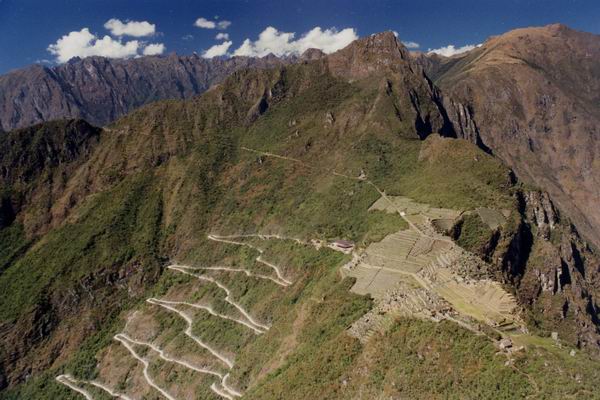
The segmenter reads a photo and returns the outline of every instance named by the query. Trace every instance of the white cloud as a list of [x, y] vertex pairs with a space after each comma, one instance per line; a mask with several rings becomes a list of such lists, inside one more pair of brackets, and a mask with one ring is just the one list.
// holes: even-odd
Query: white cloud
[[217, 25], [214, 21], [210, 21], [202, 17], [200, 17], [195, 21], [194, 25], [199, 28], [208, 29], [215, 29]]
[[217, 40], [229, 40], [229, 35], [230, 34], [221, 32], [217, 34], [215, 38]]
[[420, 44], [416, 42], [412, 41], [402, 41], [403, 44], [406, 48], [411, 49], [416, 49], [420, 47]]
[[218, 29], [225, 30], [232, 24], [232, 22], [227, 20], [224, 20], [217, 23], [217, 25]]
[[202, 56], [205, 58], [211, 58], [221, 56], [228, 55], [228, 51], [231, 46], [234, 43], [231, 41], [226, 41], [222, 43], [211, 47], [209, 49], [204, 52]]
[[101, 56], [109, 58], [127, 58], [137, 56], [141, 54], [146, 55], [151, 55], [162, 54], [165, 49], [164, 44], [160, 43], [146, 44], [137, 40], [123, 41], [119, 38], [115, 39], [110, 36], [106, 35], [102, 38], [91, 33], [88, 28], [84, 28], [79, 31], [73, 31], [61, 37], [54, 43], [49, 45], [47, 49], [54, 56], [56, 62], [63, 63], [74, 57], [79, 57], [83, 58], [91, 56]]
[[84, 28], [79, 31], [73, 31], [57, 40], [57, 42], [48, 46], [47, 50], [56, 57], [56, 61], [61, 63], [67, 61], [73, 57], [103, 56], [111, 58], [122, 58], [131, 57], [136, 55], [141, 44], [136, 40], [134, 40], [123, 43], [120, 39], [114, 39], [107, 35], [101, 38], [89, 32], [89, 28]]
[[104, 25], [105, 28], [110, 31], [111, 34], [115, 36], [126, 36], [141, 37], [154, 35], [156, 31], [156, 26], [146, 21], [126, 21], [124, 24], [121, 20], [113, 18], [107, 21]]
[[460, 47], [456, 47], [452, 44], [436, 49], [429, 49], [427, 53], [433, 53], [444, 56], [449, 57], [454, 55], [463, 53], [474, 49], [477, 47], [481, 46], [481, 44], [475, 45], [467, 45]]
[[187, 41], [190, 40], [194, 39], [194, 36], [191, 34], [186, 34], [188, 35], [184, 35], [182, 38], [182, 39]]
[[296, 54], [300, 54], [310, 48], [316, 48], [321, 50], [326, 53], [331, 53], [346, 46], [358, 38], [355, 30], [351, 28], [347, 28], [340, 31], [334, 28], [323, 30], [318, 26], [303, 35], [298, 39], [294, 41], [295, 33], [282, 32], [273, 27], [269, 26], [261, 33], [256, 41], [246, 39], [243, 43], [233, 54], [237, 56], [249, 56], [262, 57], [272, 53], [278, 56]]
[[166, 49], [164, 44], [160, 43], [155, 43], [151, 44], [148, 44], [143, 50], [143, 55], [159, 55], [164, 53], [165, 49]]
[[[224, 20], [216, 22], [214, 21], [209, 20], [203, 17], [200, 17], [195, 21], [194, 26], [205, 29], [214, 29], [216, 28], [221, 30], [225, 30], [233, 23], [230, 21]], [[215, 19], [219, 17], [215, 16]]]

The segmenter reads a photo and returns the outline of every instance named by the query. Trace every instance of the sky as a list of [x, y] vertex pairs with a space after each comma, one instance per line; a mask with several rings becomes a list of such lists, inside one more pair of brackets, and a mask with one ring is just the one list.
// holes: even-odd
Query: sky
[[328, 53], [343, 47], [356, 38], [391, 29], [411, 50], [434, 51], [447, 55], [470, 49], [489, 37], [515, 28], [560, 22], [579, 30], [600, 34], [600, 0], [433, 0], [404, 1], [378, 0], [255, 0], [46, 0], [0, 0], [0, 74], [35, 63], [58, 65], [75, 56], [101, 55], [116, 58], [123, 58], [172, 53], [185, 54], [196, 53], [204, 57], [242, 55], [263, 56], [271, 52], [278, 55], [298, 54], [310, 47], [317, 47]]

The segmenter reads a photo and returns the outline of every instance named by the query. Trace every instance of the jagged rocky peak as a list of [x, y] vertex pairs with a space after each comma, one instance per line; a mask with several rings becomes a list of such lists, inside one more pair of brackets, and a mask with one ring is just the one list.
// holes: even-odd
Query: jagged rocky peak
[[346, 47], [328, 56], [328, 60], [330, 69], [334, 74], [348, 77], [358, 79], [366, 77], [374, 73], [390, 71], [394, 71], [406, 67], [410, 62], [409, 52], [390, 30], [382, 33], [374, 34], [369, 36], [355, 41]]
[[383, 55], [387, 54], [395, 56], [401, 55], [401, 58], [405, 58], [408, 53], [407, 49], [404, 46], [392, 31], [385, 31], [380, 33], [370, 35], [354, 42], [355, 46], [366, 50], [367, 51], [374, 52], [379, 55]]

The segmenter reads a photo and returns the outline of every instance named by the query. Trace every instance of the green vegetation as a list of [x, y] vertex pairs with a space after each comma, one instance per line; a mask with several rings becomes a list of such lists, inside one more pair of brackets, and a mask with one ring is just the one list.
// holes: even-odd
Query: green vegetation
[[[502, 354], [497, 354], [497, 350], [487, 338], [475, 335], [451, 322], [434, 323], [426, 321], [407, 319], [401, 319], [386, 336], [374, 341], [364, 350], [365, 354], [348, 378], [349, 386], [346, 390], [351, 393], [362, 387], [364, 395], [368, 397], [382, 396], [395, 398], [426, 399], [460, 399], [465, 398], [488, 399], [507, 399], [522, 398], [531, 391], [529, 384], [523, 376], [504, 364], [506, 359]], [[369, 374], [358, 374], [363, 369], [369, 370]]]
[[376, 156], [376, 161], [367, 164], [369, 176], [389, 194], [407, 196], [417, 201], [441, 207], [463, 210], [468, 210], [483, 206], [500, 209], [513, 207], [513, 203], [508, 176], [508, 170], [497, 160], [486, 154], [467, 141], [441, 138], [436, 135], [431, 135], [423, 142], [412, 140], [403, 140], [394, 147], [389, 141], [383, 142], [373, 138], [366, 139], [370, 142], [364, 146], [365, 151], [372, 155], [363, 157], [367, 160]]
[[7, 227], [0, 230], [0, 274], [15, 260], [25, 252], [29, 244], [29, 242], [26, 237], [22, 224], [15, 223]]
[[456, 242], [463, 248], [476, 254], [481, 254], [484, 246], [488, 243], [493, 232], [481, 219], [481, 217], [476, 213], [469, 213], [462, 216], [459, 225], [460, 232]]
[[[361, 182], [322, 173], [278, 159], [266, 159], [260, 167], [254, 163], [254, 159], [245, 159], [241, 165], [242, 175], [249, 178], [237, 182], [237, 186], [229, 188], [227, 193], [223, 187], [224, 196], [221, 215], [225, 216], [217, 222], [223, 225], [222, 231], [228, 232], [235, 226], [237, 232], [249, 231], [254, 232], [261, 231], [260, 226], [278, 226], [285, 227], [285, 234], [307, 238], [345, 238], [368, 242], [381, 239], [384, 235], [405, 228], [406, 224], [400, 217], [386, 215], [382, 213], [367, 213], [368, 208], [378, 199], [379, 195], [372, 187]], [[220, 230], [216, 226], [213, 230]]]
[[25, 312], [29, 311], [46, 296], [83, 279], [92, 271], [107, 269], [133, 263], [139, 263], [141, 273], [148, 273], [150, 268], [158, 268], [161, 214], [162, 210], [160, 196], [152, 187], [152, 177], [140, 176], [124, 182], [113, 190], [102, 194], [88, 205], [76, 223], [68, 224], [45, 237], [43, 241], [34, 246], [21, 258], [7, 269], [0, 277], [0, 285], [3, 289], [0, 295], [0, 321], [13, 321]]
[[[297, 398], [303, 396], [328, 398], [330, 383], [335, 381], [340, 371], [345, 370], [351, 362], [360, 352], [360, 347], [357, 341], [348, 337], [344, 331], [351, 323], [365, 313], [370, 307], [370, 301], [348, 293], [353, 281], [331, 282], [334, 275], [330, 273], [326, 276], [321, 276], [319, 282], [313, 282], [307, 289], [312, 288], [312, 296], [304, 299], [296, 308], [297, 312], [292, 318], [287, 317], [288, 329], [278, 334], [285, 333], [284, 338], [293, 338], [298, 344], [281, 366], [275, 369], [258, 387], [251, 389], [246, 398]], [[266, 341], [273, 338], [269, 335], [242, 354], [236, 376], [250, 376], [255, 375], [245, 369], [256, 369], [267, 362], [269, 355], [277, 357], [277, 352], [288, 350], [274, 346]], [[301, 331], [297, 332], [290, 325], [302, 324]], [[266, 354], [259, 349], [266, 349]], [[288, 397], [288, 391], [293, 395]], [[333, 286], [327, 287], [328, 282]]]
[[81, 400], [81, 396], [63, 385], [57, 384], [55, 380], [56, 374], [56, 370], [49, 370], [32, 378], [25, 384], [19, 385], [18, 387], [0, 392], [0, 399], [5, 400], [20, 400], [24, 399], [51, 400], [59, 399], [64, 400]]
[[[307, 327], [302, 333], [308, 335], [286, 364], [270, 374], [260, 385], [248, 392], [247, 399], [280, 398], [295, 399], [325, 397], [331, 399], [344, 399], [360, 393], [367, 398], [454, 399], [472, 398], [483, 399], [512, 399], [530, 396], [534, 398], [561, 398], [565, 396], [596, 398], [594, 386], [600, 379], [600, 375], [593, 366], [597, 362], [583, 354], [570, 357], [566, 349], [559, 349], [546, 342], [528, 343], [530, 347], [514, 356], [514, 366], [506, 363], [507, 357], [499, 352], [487, 338], [475, 335], [451, 322], [436, 323], [411, 319], [400, 319], [389, 332], [363, 347], [345, 335], [336, 335], [328, 330], [326, 321], [317, 318], [313, 328]], [[344, 319], [336, 313], [335, 317], [340, 323]]]

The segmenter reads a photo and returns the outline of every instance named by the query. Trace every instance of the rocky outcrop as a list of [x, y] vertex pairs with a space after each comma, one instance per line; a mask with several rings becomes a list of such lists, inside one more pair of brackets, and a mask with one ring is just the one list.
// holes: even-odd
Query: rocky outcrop
[[75, 58], [65, 64], [51, 68], [35, 65], [0, 76], [0, 129], [7, 131], [51, 120], [71, 118], [82, 118], [97, 126], [102, 126], [138, 107], [153, 101], [165, 99], [181, 99], [200, 94], [235, 71], [246, 68], [267, 68], [293, 61], [270, 56], [262, 58], [234, 57], [227, 59], [218, 58], [207, 60], [196, 55], [180, 56], [173, 54], [168, 56], [150, 56], [126, 60], [110, 59], [101, 57]]
[[435, 80], [444, 69], [451, 63], [452, 59], [447, 57], [441, 56], [435, 53], [429, 53], [418, 51], [412, 51], [408, 53], [415, 63], [423, 68], [426, 72], [429, 77]]
[[532, 222], [537, 229], [537, 234], [548, 241], [552, 232], [557, 226], [560, 220], [558, 213], [549, 197], [548, 193], [544, 192], [532, 191], [526, 193], [524, 197], [524, 201], [526, 205], [527, 215], [528, 220]]
[[522, 301], [532, 307], [534, 319], [536, 312], [543, 312], [547, 321], [534, 321], [542, 328], [547, 330], [552, 324], [560, 336], [577, 344], [597, 350], [600, 343], [599, 314], [598, 303], [600, 299], [600, 256], [585, 243], [572, 226], [558, 215], [554, 206], [546, 193], [532, 192], [525, 196], [527, 220], [531, 227], [535, 241], [528, 261], [527, 270], [522, 279], [519, 288]]
[[484, 254], [479, 254], [495, 265], [497, 278], [512, 287], [520, 303], [527, 311], [529, 326], [549, 336], [552, 331], [559, 332], [560, 337], [571, 343], [597, 352], [600, 344], [599, 310], [598, 305], [600, 298], [600, 255], [586, 244], [569, 220], [559, 214], [548, 193], [539, 191], [527, 191], [518, 193], [520, 204], [520, 216], [513, 215], [507, 224], [491, 234], [497, 236], [493, 247], [487, 247]]
[[458, 137], [468, 140], [477, 145], [485, 151], [489, 153], [490, 149], [484, 144], [481, 138], [480, 133], [475, 120], [473, 116], [473, 112], [470, 107], [460, 103], [449, 97], [443, 97], [442, 103], [443, 101], [444, 108], [452, 125], [452, 132]]
[[332, 54], [327, 57], [328, 66], [333, 75], [342, 76], [352, 79], [360, 79], [370, 77], [376, 74], [385, 73], [393, 71], [399, 72], [413, 66], [407, 50], [392, 32], [388, 31], [363, 38], [352, 43], [343, 49]]

